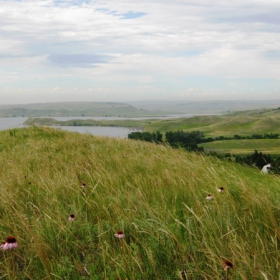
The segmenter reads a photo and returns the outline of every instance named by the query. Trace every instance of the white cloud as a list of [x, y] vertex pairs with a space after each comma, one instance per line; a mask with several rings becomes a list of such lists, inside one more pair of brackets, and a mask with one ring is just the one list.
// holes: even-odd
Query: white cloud
[[[272, 0], [227, 1], [223, 0], [208, 1], [204, 0], [146, 1], [110, 0], [101, 2], [93, 1], [54, 1], [48, 0], [30, 1], [0, 1], [0, 59], [2, 80], [0, 84], [7, 94], [15, 96], [21, 92], [21, 96], [31, 92], [33, 97], [29, 94], [25, 98], [46, 100], [50, 92], [57, 86], [56, 98], [65, 99], [125, 99], [145, 99], [149, 96], [153, 99], [175, 96], [183, 96], [191, 87], [202, 93], [203, 98], [212, 98], [213, 91], [217, 95], [232, 97], [232, 85], [229, 81], [234, 81], [236, 94], [245, 94], [244, 98], [248, 96], [249, 88], [256, 88], [253, 84], [258, 79], [265, 81], [259, 87], [269, 95], [264, 95], [257, 89], [252, 94], [262, 96], [274, 96], [279, 83], [280, 14], [280, 2]], [[270, 88], [264, 90], [270, 81], [274, 89]]]

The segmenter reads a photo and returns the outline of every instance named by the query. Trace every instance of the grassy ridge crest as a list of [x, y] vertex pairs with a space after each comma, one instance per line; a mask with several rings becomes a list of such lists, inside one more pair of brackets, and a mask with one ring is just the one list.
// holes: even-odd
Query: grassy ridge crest
[[[68, 132], [44, 127], [31, 127], [0, 132], [0, 180], [1, 188], [0, 207], [1, 211], [0, 224], [3, 241], [8, 235], [15, 235], [20, 246], [16, 250], [1, 252], [0, 273], [8, 279], [86, 279], [89, 274], [91, 279], [180, 279], [180, 271], [186, 269], [188, 279], [263, 279], [264, 275], [269, 279], [278, 279], [280, 258], [279, 249], [280, 233], [279, 229], [280, 205], [279, 177], [262, 175], [257, 169], [248, 168], [202, 155], [144, 142], [95, 136]], [[235, 267], [227, 272], [223, 270], [222, 263], [226, 260], [232, 261]], [[125, 239], [118, 239], [113, 235], [119, 230], [125, 231]], [[68, 222], [68, 215], [75, 213], [76, 221]], [[207, 193], [214, 195], [211, 201], [206, 200]], [[224, 187], [223, 194], [216, 191], [220, 187]], [[80, 187], [84, 182], [85, 188]]]

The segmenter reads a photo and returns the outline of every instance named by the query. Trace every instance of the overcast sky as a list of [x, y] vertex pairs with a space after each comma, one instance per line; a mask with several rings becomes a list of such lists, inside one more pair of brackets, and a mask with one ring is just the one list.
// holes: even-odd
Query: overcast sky
[[0, 0], [0, 104], [66, 101], [124, 101], [147, 100], [203, 100], [218, 99], [222, 100], [241, 99], [280, 99], [280, 0], [168, 0], [110, 0], [82, 1], [36, 0], [30, 1]]

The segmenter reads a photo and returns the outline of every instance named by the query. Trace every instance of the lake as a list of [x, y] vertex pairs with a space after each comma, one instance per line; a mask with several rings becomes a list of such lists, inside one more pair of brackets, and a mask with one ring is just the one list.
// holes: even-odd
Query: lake
[[[134, 131], [139, 131], [131, 128], [119, 127], [111, 127], [89, 126], [53, 126], [53, 128], [56, 128], [69, 131], [75, 132], [93, 134], [91, 135], [105, 136], [121, 138], [127, 138], [128, 134]], [[109, 117], [55, 117], [54, 119], [62, 121], [70, 120], [75, 119], [82, 119], [105, 120], [103, 119], [110, 120], [119, 120], [130, 119], [134, 120], [149, 119], [169, 119], [174, 118], [191, 117], [195, 114], [185, 114], [183, 115], [172, 115], [160, 117], [147, 117], [131, 118]], [[0, 131], [3, 130], [15, 128], [20, 128], [27, 127], [23, 124], [28, 117], [15, 117], [13, 118], [0, 118]]]
[[[110, 127], [90, 126], [53, 126], [53, 128], [55, 128], [74, 132], [85, 133], [101, 136], [105, 136], [121, 138], [127, 138], [128, 134], [135, 130], [129, 128], [119, 127]], [[14, 118], [0, 118], [0, 131], [15, 128], [19, 128], [28, 127], [24, 125], [23, 126], [24, 121], [28, 119], [25, 117], [16, 117]], [[65, 120], [74, 119], [73, 117], [71, 118], [61, 117], [57, 117], [54, 119], [61, 120]], [[80, 120], [83, 117], [79, 117]], [[89, 119], [91, 118], [87, 118], [85, 119]]]

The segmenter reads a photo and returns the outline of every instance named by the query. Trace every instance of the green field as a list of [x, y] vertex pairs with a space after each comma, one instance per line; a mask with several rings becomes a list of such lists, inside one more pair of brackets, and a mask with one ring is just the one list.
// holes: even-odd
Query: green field
[[280, 139], [248, 139], [244, 140], [233, 140], [217, 141], [206, 143], [199, 145], [203, 147], [206, 152], [212, 151], [220, 154], [224, 154], [229, 153], [237, 155], [246, 154], [252, 154], [256, 150], [265, 154], [280, 155]]
[[[13, 250], [0, 250], [0, 278], [5, 279], [168, 279], [182, 279], [181, 272], [185, 269], [187, 279], [229, 279], [233, 280], [262, 279], [280, 279], [280, 193], [278, 176], [261, 174], [259, 170], [178, 149], [173, 149], [169, 146], [125, 139], [118, 139], [74, 133], [43, 127], [29, 127], [29, 128], [0, 131], [0, 184], [1, 188], [0, 205], [0, 225], [2, 242], [10, 235], [15, 237], [19, 246]], [[223, 265], [224, 261], [230, 261], [234, 267], [225, 271]], [[119, 229], [124, 232], [125, 238], [119, 239], [114, 236]], [[69, 214], [75, 214], [75, 222], [68, 221]], [[208, 194], [213, 196], [213, 200], [205, 200]], [[217, 191], [222, 186], [225, 192]]]

